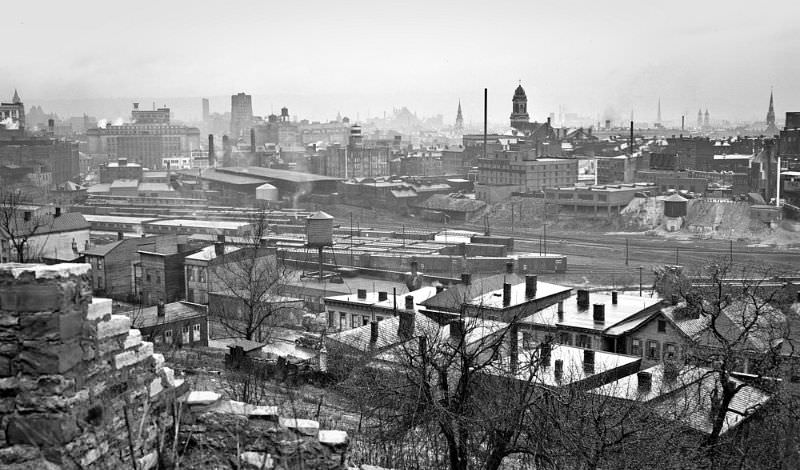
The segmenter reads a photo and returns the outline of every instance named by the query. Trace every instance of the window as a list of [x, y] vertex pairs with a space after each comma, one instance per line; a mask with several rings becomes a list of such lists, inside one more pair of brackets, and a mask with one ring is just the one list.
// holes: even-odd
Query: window
[[186, 325], [182, 327], [182, 335], [181, 340], [182, 338], [182, 344], [189, 344], [190, 340], [189, 326], [187, 325]]
[[671, 343], [666, 343], [664, 349], [664, 359], [675, 359], [677, 354], [677, 350], [676, 345]]
[[103, 259], [99, 259], [97, 261], [99, 271], [104, 269], [104, 263]]
[[577, 345], [578, 347], [591, 349], [592, 345], [591, 344], [591, 338], [590, 336], [581, 334], [577, 336]]
[[563, 332], [559, 334], [559, 343], [565, 345], [571, 345], [571, 334], [569, 333]]
[[339, 313], [340, 317], [339, 328], [341, 330], [346, 328], [346, 326], [347, 316], [345, 312], [341, 312]]
[[205, 282], [206, 280], [206, 268], [204, 267], [200, 267], [198, 270], [199, 272], [198, 276], [199, 280], [199, 282]]
[[172, 344], [172, 330], [166, 330], [164, 333], [164, 342], [167, 344]]
[[201, 325], [198, 323], [192, 325], [192, 340], [193, 342], [197, 342], [201, 341]]
[[151, 275], [148, 271], [146, 274], [146, 278], [147, 282], [151, 282]]
[[186, 268], [186, 274], [188, 281], [195, 281], [194, 270], [192, 267], [188, 266]]
[[359, 326], [361, 326], [359, 320], [360, 320], [358, 315], [352, 314], [351, 315], [351, 328], [355, 328]]
[[657, 324], [658, 330], [658, 332], [662, 333], [666, 332], [666, 321], [664, 320], [658, 320], [658, 326]]
[[328, 314], [328, 325], [331, 329], [332, 328], [335, 326], [335, 312], [331, 311], [329, 311]]
[[385, 318], [382, 316], [376, 316], [376, 321], [381, 321]]
[[632, 339], [631, 346], [631, 353], [632, 355], [641, 356], [642, 352], [642, 341], [639, 339]]
[[659, 342], [651, 340], [647, 342], [647, 359], [658, 360], [659, 358]]

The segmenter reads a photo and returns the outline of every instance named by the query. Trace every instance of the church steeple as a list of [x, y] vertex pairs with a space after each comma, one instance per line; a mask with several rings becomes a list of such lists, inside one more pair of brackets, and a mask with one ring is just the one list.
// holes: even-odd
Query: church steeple
[[775, 115], [774, 106], [773, 93], [771, 89], [769, 106], [767, 115], [766, 120], [767, 125], [766, 134], [769, 135], [774, 135], [780, 133], [775, 123]]
[[12, 103], [16, 104], [20, 104], [21, 102], [21, 100], [16, 89], [15, 88], [14, 94], [12, 99]]
[[462, 130], [463, 128], [463, 118], [461, 104], [459, 98], [457, 113], [455, 124], [455, 129], [458, 130]]

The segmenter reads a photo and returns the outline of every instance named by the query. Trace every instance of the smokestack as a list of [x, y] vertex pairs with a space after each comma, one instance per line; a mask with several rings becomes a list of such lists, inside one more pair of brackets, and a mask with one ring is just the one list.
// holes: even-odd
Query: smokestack
[[388, 292], [384, 291], [379, 291], [378, 296], [378, 300], [381, 301], [386, 301], [388, 298]]
[[618, 303], [618, 293], [617, 291], [613, 291], [611, 294], [612, 298], [612, 304], [615, 305]]
[[484, 88], [484, 122], [483, 145], [483, 159], [487, 158], [487, 136], [488, 132], [487, 131], [488, 127], [487, 123], [488, 117], [488, 88]]
[[255, 129], [251, 127], [250, 131], [250, 135], [251, 153], [255, 155], [256, 149]]
[[466, 285], [470, 285], [471, 283], [471, 274], [469, 273], [462, 273], [461, 275], [461, 279], [462, 283]]
[[537, 275], [526, 275], [525, 279], [526, 285], [526, 298], [531, 299], [536, 298], [537, 288]]
[[165, 305], [162, 301], [157, 304], [157, 317], [162, 318], [166, 317], [165, 316]]
[[637, 376], [638, 390], [641, 392], [649, 392], [651, 388], [652, 382], [652, 377], [650, 372], [642, 371], [637, 372]]
[[503, 306], [506, 307], [510, 306], [511, 300], [511, 284], [509, 283], [504, 283], [503, 286], [503, 295], [502, 299], [503, 303]]
[[685, 129], [685, 115], [682, 115], [681, 126], [681, 131], [683, 132]]
[[601, 323], [605, 321], [605, 304], [594, 304], [593, 313], [593, 318], [594, 322]]
[[366, 299], [367, 295], [366, 289], [358, 289], [357, 292], [357, 298], [360, 299]]
[[377, 344], [378, 339], [379, 325], [377, 321], [372, 321], [370, 324], [370, 342], [373, 346], [376, 342]]
[[214, 138], [213, 134], [209, 134], [208, 137], [208, 164], [210, 168], [214, 168], [215, 157]]
[[630, 121], [630, 136], [629, 155], [633, 155], [634, 134], [634, 121]]
[[588, 309], [590, 301], [589, 296], [589, 291], [587, 290], [579, 289], [577, 292], [577, 304], [580, 309]]

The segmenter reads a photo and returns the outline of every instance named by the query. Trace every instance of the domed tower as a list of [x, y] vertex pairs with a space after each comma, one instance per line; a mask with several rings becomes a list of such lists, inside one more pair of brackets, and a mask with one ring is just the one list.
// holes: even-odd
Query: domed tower
[[510, 121], [511, 127], [516, 128], [520, 124], [524, 125], [529, 123], [529, 115], [527, 111], [527, 96], [521, 84], [516, 89], [512, 101], [512, 113], [510, 116]]

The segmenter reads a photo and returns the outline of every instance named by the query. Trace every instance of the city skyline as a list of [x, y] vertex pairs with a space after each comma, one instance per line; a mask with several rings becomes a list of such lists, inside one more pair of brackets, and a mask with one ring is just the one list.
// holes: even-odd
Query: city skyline
[[[679, 121], [682, 113], [692, 117], [697, 108], [709, 109], [713, 119], [752, 121], [765, 119], [770, 88], [774, 89], [777, 118], [800, 101], [800, 93], [791, 85], [800, 67], [789, 59], [800, 51], [791, 20], [800, 7], [787, 1], [774, 6], [786, 14], [770, 16], [769, 21], [753, 20], [753, 11], [742, 2], [707, 2], [701, 5], [679, 1], [648, 9], [648, 15], [639, 14], [635, 2], [617, 1], [600, 5], [588, 3], [542, 7], [531, 2], [470, 3], [405, 3], [378, 9], [360, 0], [336, 6], [320, 3], [302, 7], [237, 1], [225, 11], [181, 1], [161, 5], [145, 1], [123, 15], [102, 16], [102, 3], [79, 10], [70, 4], [52, 3], [45, 7], [17, 4], [7, 6], [8, 36], [22, 39], [18, 48], [27, 53], [9, 55], [0, 68], [0, 93], [11, 94], [16, 87], [26, 103], [63, 107], [93, 100], [152, 98], [171, 106], [169, 99], [198, 98], [195, 115], [178, 115], [187, 121], [200, 116], [199, 97], [228, 96], [243, 91], [254, 96], [254, 113], [262, 116], [288, 105], [293, 115], [326, 121], [337, 115], [377, 116], [403, 105], [423, 116], [443, 115], [446, 123], [453, 121], [460, 98], [466, 123], [482, 121], [482, 88], [489, 88], [489, 121], [506, 122], [514, 87], [520, 80], [528, 93], [530, 118], [541, 122], [560, 109], [601, 120], [608, 117], [625, 119], [633, 110], [636, 120], [655, 122], [659, 97], [664, 121]], [[89, 20], [93, 28], [74, 27]], [[213, 101], [212, 111], [226, 111]], [[85, 110], [69, 108], [73, 115]]]

